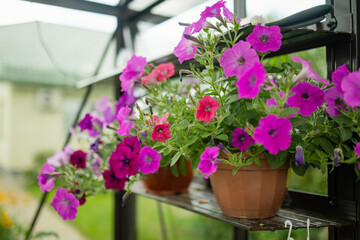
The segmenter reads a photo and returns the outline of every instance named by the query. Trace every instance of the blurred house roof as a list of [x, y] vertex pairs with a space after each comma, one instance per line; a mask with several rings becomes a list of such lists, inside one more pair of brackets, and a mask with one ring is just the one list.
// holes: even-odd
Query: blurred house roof
[[[96, 31], [56, 24], [36, 22], [24, 23], [4, 26], [0, 26], [0, 81], [8, 81], [21, 83], [40, 84], [63, 86], [74, 86], [78, 80], [90, 77], [93, 75], [98, 63], [107, 43], [111, 37], [110, 33]], [[115, 45], [110, 47], [99, 73], [108, 71], [114, 68], [115, 56]]]

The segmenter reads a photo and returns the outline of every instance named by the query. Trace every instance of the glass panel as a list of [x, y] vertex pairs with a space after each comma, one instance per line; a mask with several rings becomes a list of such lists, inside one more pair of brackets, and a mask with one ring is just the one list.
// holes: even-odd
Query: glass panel
[[108, 5], [115, 6], [119, 4], [120, 0], [85, 0], [87, 1], [99, 3]]
[[246, 0], [246, 8], [247, 16], [261, 15], [268, 21], [278, 20], [285, 17], [298, 12], [318, 5], [325, 4], [325, 0], [307, 0], [297, 1], [279, 0], [275, 1], [261, 0]]

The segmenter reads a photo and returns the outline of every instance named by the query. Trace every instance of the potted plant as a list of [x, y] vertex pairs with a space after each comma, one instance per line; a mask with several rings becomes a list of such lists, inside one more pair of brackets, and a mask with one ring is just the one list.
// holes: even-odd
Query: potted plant
[[[191, 92], [196, 112], [193, 120], [189, 124], [192, 134], [202, 141], [206, 147], [200, 156], [199, 169], [206, 177], [210, 177], [214, 193], [223, 212], [230, 216], [249, 218], [264, 218], [274, 216], [280, 207], [286, 192], [287, 171], [289, 166], [299, 175], [303, 175], [309, 166], [320, 168], [324, 173], [329, 165], [333, 168], [343, 164], [354, 164], [355, 171], [359, 175], [358, 167], [360, 154], [359, 136], [360, 98], [357, 93], [360, 89], [360, 72], [349, 73], [345, 65], [339, 67], [332, 75], [332, 84], [329, 80], [320, 78], [311, 68], [311, 63], [293, 55], [293, 62], [302, 63], [302, 70], [296, 69], [291, 62], [285, 62], [279, 66], [272, 66], [265, 56], [280, 49], [282, 36], [279, 26], [268, 27], [260, 25], [243, 27], [240, 20], [225, 7], [225, 2], [221, 0], [202, 11], [199, 20], [191, 24], [181, 24], [186, 26], [181, 40], [175, 48], [174, 53], [181, 63], [185, 60], [194, 59], [198, 64], [191, 63], [186, 73], [201, 80], [201, 84]], [[245, 37], [249, 29], [253, 29], [251, 33]]]

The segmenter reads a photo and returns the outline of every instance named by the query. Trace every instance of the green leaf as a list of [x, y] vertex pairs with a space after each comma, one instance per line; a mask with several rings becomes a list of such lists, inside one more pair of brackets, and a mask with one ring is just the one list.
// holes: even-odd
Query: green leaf
[[342, 141], [346, 141], [352, 137], [352, 130], [349, 128], [344, 128], [341, 124], [339, 127], [340, 132], [340, 136], [342, 140]]
[[304, 175], [306, 171], [309, 167], [309, 165], [303, 165], [299, 164], [297, 167], [296, 165], [292, 160], [291, 165], [291, 167], [294, 172], [298, 175], [300, 176], [304, 176]]
[[269, 153], [266, 153], [267, 159], [271, 169], [275, 169], [281, 166], [285, 163], [287, 154], [287, 151], [278, 151], [280, 152], [276, 155], [273, 155]]
[[178, 177], [179, 175], [179, 173], [177, 165], [174, 165], [170, 167], [170, 169], [172, 173], [175, 177]]
[[340, 124], [349, 124], [349, 125], [353, 124], [353, 122], [351, 118], [343, 114], [337, 116], [333, 116], [330, 118], [332, 118], [337, 122]]
[[262, 166], [262, 164], [261, 162], [257, 157], [253, 157], [253, 159], [256, 165], [258, 166]]
[[260, 114], [257, 111], [253, 110], [246, 110], [248, 111], [244, 111], [238, 114], [237, 117], [241, 118], [242, 119], [251, 119], [255, 118]]
[[235, 167], [232, 172], [232, 175], [235, 176], [235, 175], [239, 169], [241, 167], [239, 166], [237, 167]]
[[163, 151], [163, 155], [165, 155], [165, 156], [169, 154], [172, 150], [169, 148], [164, 148]]
[[196, 142], [198, 138], [198, 136], [195, 135], [191, 136], [188, 140], [187, 138], [187, 143], [183, 146], [185, 147], [189, 146]]
[[292, 127], [295, 128], [299, 126], [303, 125], [308, 121], [304, 118], [292, 118], [290, 119]]
[[187, 174], [186, 169], [185, 160], [181, 159], [180, 162], [180, 171], [183, 176], [186, 176]]
[[227, 125], [231, 126], [235, 119], [234, 115], [232, 114], [228, 116], [229, 117], [224, 118], [223, 122]]
[[279, 73], [283, 72], [283, 69], [277, 68], [279, 67], [270, 66], [266, 66], [264, 67], [267, 73]]
[[318, 138], [318, 141], [321, 147], [330, 155], [332, 155], [334, 152], [334, 144], [333, 146], [332, 142], [325, 138]]
[[234, 102], [239, 100], [238, 94], [235, 94], [230, 96], [226, 99], [226, 103], [229, 104], [233, 103]]
[[220, 134], [220, 135], [214, 137], [220, 140], [227, 141], [228, 139], [228, 135], [224, 134]]
[[206, 132], [202, 134], [201, 137], [204, 138], [208, 137], [213, 133], [211, 132]]
[[181, 155], [180, 151], [178, 151], [173, 157], [171, 161], [171, 162], [170, 166], [173, 166], [177, 161], [180, 157]]
[[296, 114], [299, 109], [300, 108], [288, 108], [284, 109], [281, 113], [282, 118], [283, 117], [287, 117], [291, 115]]

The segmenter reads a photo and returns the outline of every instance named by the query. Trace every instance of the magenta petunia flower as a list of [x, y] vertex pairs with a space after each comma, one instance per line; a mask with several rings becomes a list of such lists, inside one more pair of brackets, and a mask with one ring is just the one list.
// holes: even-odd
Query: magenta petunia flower
[[233, 137], [231, 141], [231, 142], [233, 146], [239, 148], [240, 151], [244, 152], [255, 142], [251, 135], [246, 132], [245, 129], [246, 128], [237, 128], [233, 131], [232, 135]]
[[220, 66], [224, 69], [224, 73], [226, 77], [236, 76], [240, 76], [247, 70], [255, 64], [259, 62], [259, 57], [254, 49], [252, 49], [250, 43], [241, 40], [231, 48], [226, 50], [223, 54], [220, 59]]
[[131, 58], [127, 63], [127, 65], [120, 76], [121, 85], [122, 91], [127, 91], [132, 88], [134, 84], [134, 80], [135, 80], [140, 77], [143, 73], [143, 68], [145, 67], [146, 63], [146, 58], [142, 57], [138, 57], [134, 54]]
[[128, 147], [133, 151], [137, 153], [139, 153], [141, 149], [139, 140], [138, 139], [136, 136], [131, 136], [133, 137], [125, 137], [122, 142], [117, 145], [117, 147], [124, 146]]
[[115, 116], [118, 113], [121, 108], [127, 105], [128, 106], [133, 106], [136, 101], [136, 99], [134, 95], [134, 92], [135, 88], [131, 88], [126, 92], [122, 92], [122, 94], [119, 98], [117, 104], [115, 106]]
[[355, 148], [355, 150], [354, 150], [358, 157], [360, 158], [360, 142], [358, 142]]
[[224, 0], [220, 0], [211, 6], [207, 6], [203, 12], [201, 12], [200, 17], [200, 19], [196, 22], [194, 24], [194, 28], [193, 33], [196, 33], [201, 31], [204, 26], [206, 22], [207, 18], [212, 18], [217, 16], [220, 15], [221, 11], [222, 8], [225, 7], [225, 3]]
[[344, 77], [348, 75], [350, 73], [346, 66], [346, 64], [339, 66], [332, 74], [332, 79], [336, 86], [336, 88], [341, 95], [343, 95], [344, 92], [343, 91], [341, 88], [341, 84]]
[[165, 123], [161, 124], [155, 125], [153, 131], [151, 135], [151, 139], [154, 141], [155, 140], [161, 142], [166, 142], [167, 139], [171, 138], [171, 133], [169, 129], [169, 123]]
[[254, 139], [256, 143], [264, 145], [265, 149], [269, 151], [270, 154], [274, 155], [278, 154], [279, 150], [286, 150], [290, 145], [291, 141], [291, 137], [290, 132], [292, 128], [291, 123], [288, 119], [282, 117], [278, 118], [275, 114], [271, 114], [259, 120], [259, 126], [255, 128], [254, 133]]
[[41, 171], [37, 178], [38, 178], [38, 183], [40, 187], [40, 189], [44, 192], [50, 192], [53, 187], [54, 187], [55, 177], [53, 177], [49, 174], [55, 172], [54, 166], [53, 168], [49, 163], [45, 163], [43, 166]]
[[344, 100], [346, 104], [352, 107], [357, 107], [360, 103], [360, 71], [356, 72], [353, 72], [343, 78], [343, 80], [341, 84], [341, 87], [344, 92]]
[[127, 106], [125, 106], [120, 109], [116, 117], [119, 123], [119, 128], [117, 132], [119, 136], [128, 135], [130, 134], [130, 130], [133, 126], [133, 123], [130, 119], [129, 121], [130, 116], [129, 115], [132, 109]]
[[199, 169], [202, 174], [205, 174], [205, 178], [208, 179], [209, 175], [215, 172], [216, 172], [218, 165], [216, 162], [216, 160], [219, 154], [219, 148], [215, 146], [213, 147], [206, 147], [204, 152], [200, 155], [200, 161], [198, 165], [198, 167]]
[[75, 219], [76, 217], [77, 212], [77, 208], [78, 208], [80, 203], [72, 193], [67, 192], [67, 190], [63, 188], [58, 188], [52, 201], [50, 204], [58, 213], [61, 217], [65, 220], [69, 219], [71, 221]]
[[240, 98], [244, 98], [251, 99], [257, 97], [260, 91], [260, 87], [264, 82], [266, 76], [266, 72], [264, 68], [262, 63], [253, 63], [255, 64], [240, 76], [238, 76], [238, 80], [235, 85], [237, 86], [238, 92], [238, 97]]
[[94, 137], [94, 138], [98, 137], [101, 133], [97, 130], [96, 129], [95, 125], [96, 126], [100, 129], [104, 128], [103, 127], [103, 122], [100, 118], [96, 117], [93, 117], [92, 119], [92, 123], [93, 127], [94, 128], [90, 129], [87, 130], [90, 137]]
[[340, 113], [339, 109], [343, 109], [343, 106], [344, 100], [340, 92], [338, 92], [337, 87], [333, 87], [325, 91], [325, 102], [327, 105], [327, 109], [326, 109], [330, 116], [333, 116], [340, 115]]
[[223, 14], [228, 21], [231, 22], [233, 21], [233, 14], [229, 9], [224, 6], [222, 9], [223, 10]]
[[257, 24], [253, 30], [253, 31], [246, 39], [246, 41], [250, 43], [254, 49], [258, 51], [258, 52], [265, 53], [269, 51], [273, 51], [274, 52], [280, 49], [281, 44], [282, 44], [281, 40], [283, 36], [282, 35], [278, 26], [273, 26], [269, 27], [260, 25], [262, 24]]
[[83, 119], [77, 124], [80, 128], [81, 130], [81, 132], [85, 130], [92, 130], [93, 128], [92, 117], [88, 112]]
[[93, 171], [95, 175], [99, 175], [101, 174], [100, 167], [101, 169], [101, 164], [103, 161], [101, 157], [97, 157], [91, 164]]
[[316, 111], [318, 107], [322, 105], [324, 101], [324, 93], [320, 88], [316, 86], [312, 86], [312, 85], [306, 82], [302, 82], [298, 84], [289, 92], [292, 92], [296, 94], [288, 98], [287, 103], [288, 103], [290, 107], [294, 107], [299, 108], [299, 111], [301, 115], [305, 116], [309, 116], [313, 113], [312, 112]]
[[129, 177], [136, 174], [138, 172], [139, 168], [139, 158], [138, 153], [137, 153], [130, 148], [126, 146], [118, 146], [122, 143], [118, 143], [117, 148], [116, 146], [116, 151], [111, 154], [109, 163], [110, 165], [113, 169], [117, 178], [124, 178]]
[[161, 155], [156, 149], [152, 149], [152, 148], [148, 146], [144, 146], [141, 150], [139, 155], [140, 161], [140, 170], [142, 173], [148, 175], [146, 174], [154, 173], [159, 169], [160, 165]]
[[82, 168], [86, 168], [86, 158], [87, 154], [81, 150], [76, 150], [70, 157], [70, 164], [71, 164], [76, 167], [76, 169]]
[[162, 64], [158, 65], [154, 70], [156, 74], [156, 79], [159, 83], [167, 78], [172, 77], [174, 75], [174, 71], [175, 67], [173, 63], [169, 62], [170, 63]]
[[112, 170], [114, 169], [111, 169], [107, 170], [102, 173], [104, 180], [105, 188], [108, 189], [116, 189], [120, 190], [120, 191], [124, 189], [127, 178], [120, 178], [116, 177], [115, 172]]
[[193, 27], [193, 24], [189, 25], [191, 26], [186, 27], [183, 33], [181, 40], [178, 44], [174, 49], [174, 55], [177, 56], [180, 63], [181, 64], [184, 60], [188, 60], [193, 58], [195, 55], [197, 48], [197, 47], [192, 44], [194, 44], [193, 41], [189, 40], [184, 37], [184, 34], [190, 35], [192, 31]]
[[215, 113], [219, 106], [219, 102], [215, 99], [212, 99], [211, 96], [204, 96], [203, 98], [199, 100], [199, 105], [197, 106], [196, 113], [196, 117], [199, 121], [210, 122], [212, 121], [214, 116], [215, 116]]
[[295, 55], [293, 55], [293, 58], [292, 58], [294, 62], [300, 62], [302, 65], [302, 69], [299, 75], [302, 79], [306, 79], [307, 78], [316, 80], [316, 81], [324, 83], [324, 85], [328, 85], [329, 83], [329, 81], [325, 79], [320, 78], [320, 77], [316, 72], [312, 70], [311, 66], [311, 62], [309, 61], [304, 60], [300, 58]]

